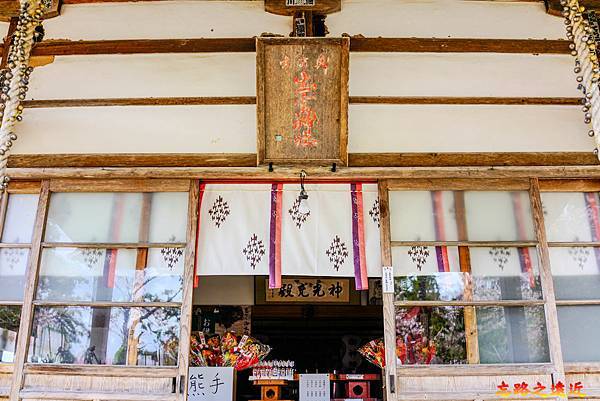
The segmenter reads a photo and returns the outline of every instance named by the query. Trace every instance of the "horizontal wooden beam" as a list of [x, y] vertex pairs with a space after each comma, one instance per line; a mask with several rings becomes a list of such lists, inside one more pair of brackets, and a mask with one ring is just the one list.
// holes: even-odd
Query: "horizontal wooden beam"
[[466, 153], [349, 153], [349, 165], [353, 167], [434, 167], [473, 166], [563, 166], [598, 165], [598, 158], [591, 152], [470, 152]]
[[19, 398], [25, 400], [33, 399], [38, 400], [52, 400], [87, 401], [91, 400], [116, 401], [154, 401], [158, 400], [165, 401], [177, 401], [180, 397], [175, 394], [138, 393], [128, 392], [123, 392], [77, 391], [68, 391], [62, 390], [58, 391], [48, 390], [21, 390], [19, 394]]
[[397, 376], [423, 377], [456, 376], [497, 376], [528, 375], [542, 375], [552, 373], [552, 365], [548, 363], [535, 363], [531, 364], [503, 364], [481, 365], [405, 365], [397, 366]]
[[78, 376], [129, 377], [153, 377], [157, 378], [176, 377], [178, 372], [178, 368], [168, 367], [144, 366], [128, 366], [74, 365], [44, 364], [26, 364], [24, 371], [28, 374], [51, 375]]
[[[117, 54], [178, 53], [255, 52], [255, 38], [192, 38], [188, 39], [144, 39], [73, 41], [67, 40], [49, 40], [36, 45], [33, 50], [33, 56], [61, 56]], [[350, 51], [357, 52], [416, 52], [453, 53], [476, 52], [530, 54], [570, 54], [569, 42], [565, 40], [523, 39], [486, 39], [452, 38], [373, 38], [353, 37], [350, 41]]]
[[[23, 102], [24, 107], [29, 108], [91, 107], [136, 106], [168, 106], [191, 105], [249, 105], [256, 104], [256, 96], [239, 96], [237, 97], [161, 97], [139, 98], [108, 98], [86, 99], [63, 99], [29, 100]], [[581, 98], [571, 97], [414, 97], [392, 96], [349, 96], [349, 104], [383, 104], [406, 105], [415, 104], [432, 105], [436, 104], [457, 105], [544, 105], [577, 106], [581, 105]]]
[[[349, 167], [449, 167], [472, 166], [581, 166], [598, 164], [598, 160], [592, 152], [482, 152], [478, 153], [349, 153]], [[256, 153], [232, 153], [226, 154], [214, 153], [167, 154], [147, 153], [111, 154], [14, 154], [9, 157], [8, 168], [50, 168], [115, 167], [255, 167], [257, 162]]]
[[[331, 166], [315, 167], [305, 167], [304, 170], [311, 179], [322, 181], [370, 180], [387, 179], [431, 178], [464, 178], [479, 179], [502, 178], [600, 178], [600, 165], [590, 165], [586, 166], [523, 166], [507, 167], [503, 166], [477, 167], [338, 167], [336, 172], [331, 172]], [[302, 167], [275, 167], [271, 173], [266, 165], [259, 167], [173, 167], [167, 168], [145, 167], [131, 167], [111, 168], [107, 167], [87, 168], [8, 168], [7, 175], [16, 180], [70, 178], [103, 179], [182, 178], [226, 181], [253, 180], [297, 180]]]

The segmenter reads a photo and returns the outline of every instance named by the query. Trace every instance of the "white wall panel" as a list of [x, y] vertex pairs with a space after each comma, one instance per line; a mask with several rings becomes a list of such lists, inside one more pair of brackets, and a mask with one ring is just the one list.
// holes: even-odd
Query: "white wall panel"
[[32, 75], [28, 97], [32, 99], [98, 98], [146, 97], [189, 96], [252, 96], [256, 93], [255, 53], [217, 53], [215, 54], [166, 54], [57, 57], [53, 63], [36, 69]]
[[[350, 95], [357, 96], [524, 96], [579, 96], [572, 71], [573, 61], [571, 56], [549, 55], [478, 54], [386, 53], [352, 53], [350, 59]], [[36, 69], [32, 75], [29, 94], [30, 99], [97, 98], [183, 96], [255, 96], [255, 53], [219, 53], [215, 54], [172, 54], [57, 57], [53, 63]]]
[[255, 107], [251, 105], [234, 105], [229, 106], [107, 107], [36, 109], [25, 109], [23, 122], [17, 131], [19, 137], [14, 146], [14, 153], [135, 153], [156, 152], [160, 153], [249, 152], [256, 152], [256, 114]]
[[359, 34], [370, 37], [374, 36], [403, 37], [453, 37], [476, 38], [538, 38], [559, 39], [565, 36], [563, 19], [546, 14], [543, 2], [529, 2], [454, 0], [344, 0], [342, 12], [330, 15], [326, 22], [332, 35], [341, 35], [342, 33]]
[[360, 96], [489, 96], [493, 97], [580, 96], [573, 72], [574, 61], [570, 55], [533, 55], [470, 53], [437, 54], [429, 53], [352, 53], [350, 57], [350, 94]]
[[[360, 34], [367, 36], [414, 37], [467, 37], [490, 38], [543, 38], [556, 39], [565, 37], [562, 19], [545, 14], [543, 2], [513, 2], [457, 0], [344, 0], [341, 12], [328, 16], [326, 23], [332, 36], [338, 36], [343, 33]], [[291, 18], [264, 13], [263, 1], [199, 1], [139, 2], [102, 4], [64, 5], [61, 17], [48, 20], [45, 24], [47, 38], [62, 39], [177, 38], [194, 37], [250, 37], [266, 32], [288, 35], [291, 30]]]
[[[517, 151], [521, 152], [544, 151], [591, 151], [594, 141], [589, 138], [578, 107], [544, 106], [490, 106], [410, 105], [406, 106], [374, 105], [351, 105], [349, 119], [349, 152], [472, 152]], [[256, 122], [255, 107], [251, 105], [233, 106], [103, 107], [75, 108], [26, 109], [23, 122], [17, 131], [19, 138], [15, 144], [14, 153], [152, 153], [256, 152]]]
[[410, 105], [404, 106], [376, 105], [351, 105], [349, 113], [349, 152], [506, 152], [517, 151], [521, 152], [548, 151], [591, 151], [594, 147], [593, 140], [587, 136], [588, 127], [582, 122], [582, 111], [577, 107], [551, 106], [496, 106]]
[[262, 2], [254, 1], [191, 1], [173, 1], [102, 3], [63, 6], [60, 18], [51, 19], [44, 23], [46, 31], [46, 39], [54, 39], [91, 40], [95, 39], [180, 38], [222, 37], [246, 37], [259, 36], [263, 31], [288, 35], [292, 31], [290, 18], [266, 13]]

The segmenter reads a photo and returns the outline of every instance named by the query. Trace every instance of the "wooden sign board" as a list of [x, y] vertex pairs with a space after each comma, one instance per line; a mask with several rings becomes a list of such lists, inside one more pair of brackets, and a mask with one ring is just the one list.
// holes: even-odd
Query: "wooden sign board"
[[273, 14], [290, 16], [299, 11], [311, 11], [320, 14], [328, 14], [340, 11], [341, 9], [341, 0], [265, 0], [265, 11]]
[[258, 164], [301, 165], [328, 165], [334, 163], [347, 166], [348, 112], [348, 80], [349, 38], [257, 38], [257, 108]]
[[266, 286], [266, 303], [349, 303], [351, 290], [350, 285], [350, 280], [345, 278], [336, 279], [312, 278], [284, 279], [282, 281], [281, 289], [268, 289], [268, 279], [265, 280]]

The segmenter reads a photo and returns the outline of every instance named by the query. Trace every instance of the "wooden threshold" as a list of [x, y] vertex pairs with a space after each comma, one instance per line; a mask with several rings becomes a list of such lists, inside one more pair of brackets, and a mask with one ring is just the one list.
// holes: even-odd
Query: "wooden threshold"
[[[591, 152], [476, 152], [472, 153], [349, 153], [349, 167], [444, 167], [505, 166], [591, 166], [599, 164], [596, 156]], [[257, 157], [255, 153], [200, 153], [176, 154], [139, 153], [113, 153], [109, 154], [10, 154], [8, 168], [62, 168], [101, 167], [256, 167]]]
[[[255, 52], [255, 38], [191, 38], [187, 39], [138, 39], [75, 41], [65, 40], [47, 40], [35, 46], [32, 52], [32, 56], [66, 56], [112, 54], [187, 53], [242, 52]], [[565, 40], [525, 39], [483, 39], [461, 38], [374, 38], [352, 37], [350, 41], [350, 52], [403, 52], [460, 53], [470, 52], [477, 53], [553, 54], [570, 54], [569, 42]]]
[[[94, 107], [135, 106], [169, 106], [192, 105], [256, 105], [256, 96], [231, 97], [158, 97], [136, 98], [106, 98], [84, 99], [57, 99], [27, 100], [23, 102], [24, 107], [29, 108]], [[440, 97], [370, 96], [349, 96], [349, 104], [382, 104], [405, 105], [547, 105], [570, 106], [581, 106], [581, 99], [574, 97]]]

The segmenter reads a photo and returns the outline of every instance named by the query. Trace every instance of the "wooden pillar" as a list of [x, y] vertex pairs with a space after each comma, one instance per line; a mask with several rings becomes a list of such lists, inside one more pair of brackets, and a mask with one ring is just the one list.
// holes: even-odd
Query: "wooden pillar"
[[[385, 353], [386, 364], [384, 381], [385, 399], [388, 401], [396, 400], [396, 395], [398, 391], [396, 384], [397, 380], [396, 353], [396, 317], [393, 293], [383, 293], [383, 309], [384, 331]], [[384, 180], [379, 182], [378, 190], [379, 194], [380, 218], [380, 236], [381, 258], [382, 266], [392, 266], [391, 242], [390, 219], [388, 187], [388, 182]]]
[[190, 181], [188, 208], [188, 219], [184, 267], [183, 292], [180, 325], [179, 364], [179, 374], [177, 392], [181, 392], [181, 396], [183, 400], [187, 399], [187, 377], [189, 362], [190, 344], [191, 328], [192, 320], [194, 269], [196, 254], [196, 241], [198, 221], [199, 191], [199, 180]]
[[538, 179], [533, 177], [530, 181], [530, 195], [531, 207], [534, 220], [534, 225], [538, 242], [537, 246], [540, 264], [540, 278], [544, 296], [545, 313], [550, 359], [553, 366], [552, 378], [554, 383], [560, 381], [567, 386], [561, 347], [556, 303], [548, 249], [548, 244], [545, 227]]
[[46, 219], [48, 209], [50, 192], [49, 190], [50, 182], [47, 180], [41, 182], [41, 188], [35, 220], [34, 229], [31, 245], [29, 259], [25, 276], [25, 282], [24, 295], [21, 313], [20, 325], [16, 347], [14, 362], [13, 378], [9, 396], [10, 401], [17, 401], [24, 381], [24, 364], [26, 363], [27, 353], [33, 321], [33, 303], [37, 287], [39, 266], [39, 262], [41, 254], [41, 245], [45, 231]]

